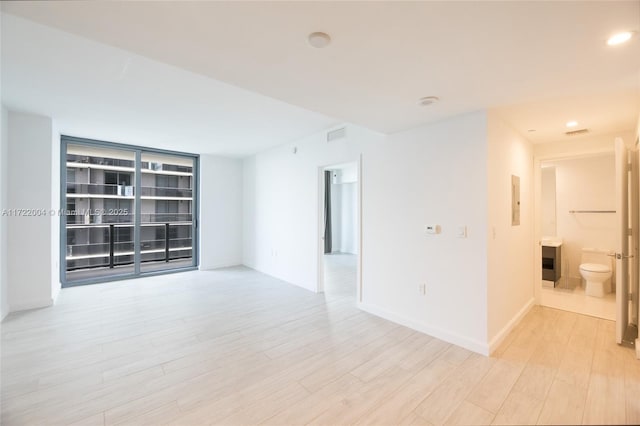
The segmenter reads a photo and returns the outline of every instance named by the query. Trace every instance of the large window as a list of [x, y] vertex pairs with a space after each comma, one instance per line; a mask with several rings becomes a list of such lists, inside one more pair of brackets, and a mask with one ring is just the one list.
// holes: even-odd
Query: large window
[[197, 266], [196, 216], [197, 174], [197, 156], [87, 140], [62, 136], [63, 166], [61, 176], [63, 182], [62, 203], [67, 208], [61, 218], [62, 240], [66, 245], [62, 256], [63, 272], [62, 281], [65, 286], [76, 285], [136, 276], [141, 274], [192, 268]]

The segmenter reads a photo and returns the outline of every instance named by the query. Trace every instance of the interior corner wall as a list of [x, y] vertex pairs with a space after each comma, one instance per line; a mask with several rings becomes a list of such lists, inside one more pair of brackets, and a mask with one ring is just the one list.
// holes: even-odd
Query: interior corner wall
[[1, 213], [7, 208], [8, 195], [8, 112], [3, 106], [1, 109], [0, 132], [0, 228], [0, 322], [9, 313], [7, 257], [7, 216]]
[[59, 151], [55, 151], [55, 130], [51, 118], [8, 111], [8, 161], [7, 174], [8, 194], [6, 208], [15, 213], [7, 217], [7, 234], [8, 296], [10, 312], [47, 306], [53, 304], [56, 293], [54, 289], [59, 287], [59, 276], [51, 276], [59, 253], [56, 249], [59, 239], [54, 224], [58, 217], [49, 213], [59, 208], [59, 202], [54, 200], [56, 193], [53, 187], [59, 184], [59, 170], [54, 167], [53, 162], [59, 160]]
[[[364, 154], [363, 193], [363, 307], [369, 311], [477, 352], [487, 354], [486, 335], [487, 237], [486, 233], [487, 213], [487, 143], [486, 112], [475, 112], [388, 136], [385, 143]], [[424, 229], [427, 224], [440, 226], [439, 234], [427, 234]], [[459, 238], [459, 227], [466, 227], [466, 238]], [[426, 284], [426, 294], [420, 294], [420, 284]]]
[[259, 153], [244, 160], [244, 202], [243, 263], [252, 268], [312, 291], [317, 290], [319, 234], [319, 210], [322, 206], [319, 194], [320, 187], [319, 183], [324, 167], [358, 160], [361, 153], [367, 145], [376, 144], [383, 139], [383, 135], [355, 126], [347, 126], [345, 138], [326, 142], [326, 132], [320, 132], [287, 144]]
[[[481, 353], [487, 353], [487, 233], [487, 117], [485, 112], [475, 112], [386, 137], [355, 126], [347, 126], [347, 138], [327, 143], [325, 131], [244, 159], [244, 261], [246, 265], [312, 291], [316, 291], [319, 241], [320, 167], [361, 159], [362, 213], [362, 300], [359, 306], [369, 312]], [[440, 234], [425, 234], [425, 224], [439, 224], [442, 230]], [[459, 226], [467, 226], [467, 238], [457, 237]], [[426, 295], [420, 295], [419, 284], [426, 284]]]
[[200, 270], [207, 270], [242, 264], [242, 217], [243, 165], [242, 160], [232, 159], [209, 155], [201, 155], [199, 164], [200, 184], [199, 204], [200, 210]]
[[[488, 153], [487, 157], [488, 183], [488, 287], [487, 301], [488, 317], [487, 321], [490, 350], [494, 350], [509, 332], [534, 304], [534, 221], [533, 148], [531, 143], [503, 122], [498, 115], [492, 112], [488, 116]], [[512, 225], [512, 175], [520, 177], [520, 225]]]

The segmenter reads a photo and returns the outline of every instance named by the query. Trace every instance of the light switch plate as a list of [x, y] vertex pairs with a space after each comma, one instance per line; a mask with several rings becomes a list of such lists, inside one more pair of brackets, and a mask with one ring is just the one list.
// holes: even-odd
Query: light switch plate
[[425, 232], [429, 234], [436, 234], [440, 233], [440, 226], [435, 224], [427, 224], [429, 225], [425, 225]]
[[467, 227], [463, 225], [462, 226], [458, 226], [457, 231], [457, 237], [460, 238], [466, 238], [467, 236]]

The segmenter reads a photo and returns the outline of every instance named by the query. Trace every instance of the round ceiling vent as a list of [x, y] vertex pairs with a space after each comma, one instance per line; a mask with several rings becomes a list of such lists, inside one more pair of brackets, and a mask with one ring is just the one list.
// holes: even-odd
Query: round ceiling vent
[[331, 39], [329, 35], [323, 32], [314, 32], [308, 35], [308, 41], [311, 46], [315, 48], [323, 48], [329, 45], [331, 41]]

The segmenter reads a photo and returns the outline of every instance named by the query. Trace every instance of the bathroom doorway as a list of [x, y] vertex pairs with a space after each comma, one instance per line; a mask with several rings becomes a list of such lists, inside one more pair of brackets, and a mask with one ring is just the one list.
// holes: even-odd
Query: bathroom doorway
[[537, 188], [537, 228], [541, 249], [537, 253], [540, 270], [537, 276], [535, 293], [538, 304], [616, 321], [616, 343], [634, 347], [637, 337], [640, 256], [639, 252], [640, 208], [639, 199], [640, 175], [638, 171], [640, 160], [637, 148], [626, 145], [621, 138], [616, 138], [609, 150], [578, 155], [552, 158], [536, 158]]
[[359, 270], [360, 266], [360, 222], [361, 212], [360, 194], [361, 182], [358, 161], [325, 166], [320, 170], [321, 218], [320, 230], [319, 267], [318, 292], [324, 292], [327, 298], [348, 300], [352, 302], [359, 300], [360, 290]]
[[[614, 151], [584, 155], [545, 159], [539, 162], [540, 203], [537, 210], [540, 218], [540, 257], [536, 264], [541, 266], [541, 280], [536, 282], [540, 305], [612, 320], [616, 318], [615, 284], [617, 277], [614, 258], [608, 255], [616, 252], [617, 225], [616, 206], [616, 168]], [[592, 288], [588, 289], [581, 266], [588, 263], [606, 266], [612, 272], [601, 293], [597, 295]]]

